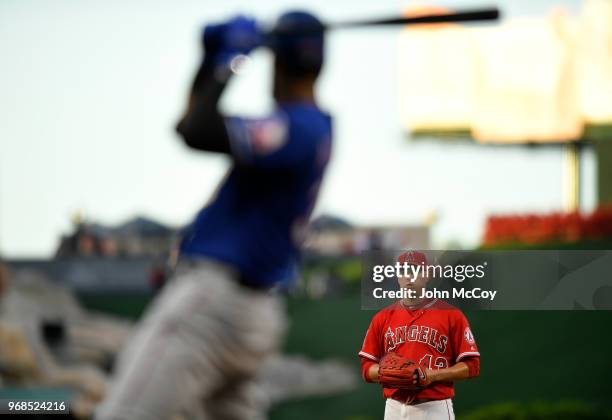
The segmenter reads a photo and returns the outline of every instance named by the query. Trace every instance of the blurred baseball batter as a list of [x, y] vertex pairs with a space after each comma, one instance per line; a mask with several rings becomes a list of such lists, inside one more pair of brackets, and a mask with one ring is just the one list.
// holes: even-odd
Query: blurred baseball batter
[[[269, 289], [288, 285], [296, 276], [299, 249], [329, 157], [331, 144], [331, 118], [317, 107], [314, 96], [314, 85], [323, 63], [323, 32], [321, 23], [312, 15], [302, 12], [291, 12], [280, 17], [271, 36], [264, 35], [254, 20], [240, 16], [225, 23], [206, 26], [203, 34], [204, 58], [195, 78], [186, 113], [176, 128], [190, 148], [229, 155], [234, 163], [215, 195], [183, 233], [175, 276], [152, 306], [118, 364], [115, 381], [106, 400], [97, 413], [99, 419], [168, 419], [199, 402], [204, 419], [258, 419], [251, 379], [265, 357], [276, 350], [285, 327], [283, 305]], [[257, 119], [223, 116], [218, 110], [218, 102], [235, 67], [242, 57], [264, 43], [274, 51], [274, 98], [278, 107], [270, 116]]]
[[[450, 420], [455, 419], [452, 402], [454, 395], [454, 381], [477, 377], [480, 370], [480, 354], [467, 320], [460, 310], [440, 300], [415, 297], [404, 299], [378, 312], [371, 321], [360, 354], [363, 378], [368, 382], [379, 382], [383, 388], [383, 396], [386, 400], [384, 420]], [[414, 290], [414, 296], [420, 296], [428, 281], [427, 277], [420, 275], [414, 279], [403, 277], [398, 278], [400, 288]], [[422, 252], [404, 252], [397, 261], [411, 265], [427, 265], [427, 258]]]

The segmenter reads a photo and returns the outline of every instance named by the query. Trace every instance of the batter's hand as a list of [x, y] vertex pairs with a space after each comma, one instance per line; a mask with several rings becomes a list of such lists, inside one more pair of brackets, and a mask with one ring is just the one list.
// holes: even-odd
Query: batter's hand
[[210, 24], [205, 27], [203, 33], [203, 43], [206, 54], [214, 59], [217, 64], [229, 64], [234, 57], [238, 55], [246, 55], [262, 44], [262, 32], [254, 19], [245, 16], [239, 15], [225, 23], [219, 24]]

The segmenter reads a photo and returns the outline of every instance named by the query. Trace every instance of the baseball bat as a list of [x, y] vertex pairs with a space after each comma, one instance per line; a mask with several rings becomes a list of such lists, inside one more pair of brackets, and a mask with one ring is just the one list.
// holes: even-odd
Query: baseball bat
[[410, 17], [394, 17], [379, 19], [351, 21], [344, 22], [330, 23], [325, 25], [325, 30], [334, 29], [343, 29], [364, 27], [381, 26], [411, 25], [418, 24], [445, 23], [492, 21], [499, 20], [500, 13], [498, 8], [489, 8], [487, 9], [479, 9], [445, 13], [437, 13], [420, 16]]
[[[456, 12], [440, 13], [435, 13], [419, 16], [408, 17], [404, 16], [376, 19], [326, 23], [321, 27], [311, 29], [301, 28], [298, 32], [306, 34], [311, 33], [315, 34], [330, 30], [376, 27], [382, 27], [406, 25], [471, 22], [494, 21], [500, 19], [500, 13], [498, 8], [493, 8], [466, 10]], [[285, 31], [276, 29], [266, 33], [265, 38], [264, 45], [273, 46], [283, 37]], [[296, 29], [291, 28], [290, 33], [295, 35]]]

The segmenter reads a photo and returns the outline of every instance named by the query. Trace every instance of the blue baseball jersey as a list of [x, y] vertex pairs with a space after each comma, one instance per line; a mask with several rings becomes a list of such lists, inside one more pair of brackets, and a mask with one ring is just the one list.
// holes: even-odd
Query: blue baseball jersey
[[331, 144], [331, 118], [311, 103], [284, 103], [269, 117], [260, 119], [228, 118], [226, 124], [234, 161], [233, 166], [210, 203], [199, 212], [195, 219], [184, 231], [181, 243], [181, 255], [191, 257], [206, 257], [226, 263], [238, 269], [245, 282], [264, 287], [280, 284], [288, 285], [296, 277], [300, 245], [303, 240], [309, 219], [317, 198], [321, 181], [330, 156]]

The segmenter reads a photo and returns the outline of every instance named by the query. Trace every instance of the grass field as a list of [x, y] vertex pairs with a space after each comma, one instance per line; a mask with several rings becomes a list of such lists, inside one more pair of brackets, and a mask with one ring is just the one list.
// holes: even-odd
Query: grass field
[[[522, 403], [541, 401], [580, 401], [596, 408], [610, 409], [612, 387], [609, 376], [612, 371], [610, 352], [612, 348], [612, 312], [573, 311], [569, 312], [504, 311], [467, 313], [482, 354], [481, 377], [458, 385], [454, 411], [460, 416], [483, 406], [510, 401]], [[359, 295], [352, 295], [347, 297], [314, 301], [302, 299], [290, 300], [288, 306], [292, 324], [286, 344], [286, 352], [304, 354], [316, 359], [334, 357], [353, 364], [358, 373], [359, 363], [356, 355], [373, 312], [360, 310]], [[295, 420], [317, 419], [352, 420], [381, 419], [383, 410], [380, 388], [375, 385], [362, 383], [352, 392], [342, 395], [288, 402], [275, 407], [271, 416], [272, 420], [290, 419]], [[83, 302], [90, 307], [134, 317], [139, 314], [147, 299], [142, 297], [114, 297], [91, 296], [83, 298]]]

